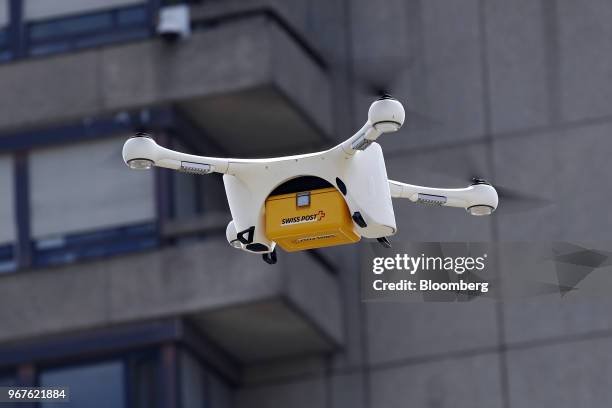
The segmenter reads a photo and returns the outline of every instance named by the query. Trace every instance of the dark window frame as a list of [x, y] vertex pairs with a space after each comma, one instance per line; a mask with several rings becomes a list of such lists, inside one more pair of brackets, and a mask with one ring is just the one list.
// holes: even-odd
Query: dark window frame
[[[196, 154], [204, 149], [209, 153], [221, 153], [216, 145], [202, 138], [202, 133], [182, 114], [172, 106], [166, 106], [127, 112], [121, 112], [115, 115], [89, 119], [52, 128], [35, 129], [2, 135], [0, 139], [0, 154], [12, 155], [14, 162], [14, 186], [15, 216], [17, 220], [17, 236], [12, 249], [15, 267], [5, 273], [11, 273], [30, 268], [42, 268], [87, 260], [155, 249], [178, 241], [163, 236], [163, 225], [172, 220], [172, 176], [169, 170], [156, 168], [154, 193], [157, 211], [151, 222], [128, 224], [76, 233], [57, 234], [55, 246], [52, 239], [33, 239], [30, 230], [31, 215], [30, 211], [28, 154], [34, 149], [108, 138], [140, 128], [151, 129], [160, 144], [167, 145], [173, 140], [179, 140]], [[204, 212], [202, 203], [196, 202], [200, 214]], [[196, 200], [201, 200], [201, 193], [196, 195]], [[0, 262], [11, 260], [5, 257]]]
[[[127, 326], [96, 329], [86, 332], [68, 334], [23, 344], [17, 344], [0, 346], [0, 356], [9, 357], [2, 359], [8, 364], [0, 366], [0, 375], [13, 378], [17, 384], [27, 386], [40, 385], [41, 372], [48, 370], [85, 367], [108, 362], [119, 362], [123, 369], [123, 384], [125, 407], [136, 407], [137, 393], [136, 370], [141, 362], [153, 364], [154, 391], [153, 406], [146, 407], [159, 408], [162, 397], [162, 362], [161, 355], [163, 347], [168, 344], [176, 344], [181, 338], [180, 321], [173, 319], [140, 323]], [[21, 378], [20, 371], [27, 367], [27, 379]]]
[[[14, 378], [18, 384], [34, 386], [39, 385], [42, 371], [85, 367], [108, 362], [121, 362], [124, 375], [124, 400], [129, 408], [137, 406], [137, 382], [136, 370], [140, 362], [153, 363], [155, 391], [156, 395], [152, 399], [156, 404], [146, 408], [160, 408], [170, 401], [180, 404], [182, 392], [181, 371], [181, 353], [188, 353], [202, 371], [204, 389], [202, 389], [205, 408], [211, 405], [211, 377], [226, 385], [230, 390], [234, 389], [238, 376], [231, 380], [217, 370], [199, 353], [187, 344], [190, 340], [208, 349], [209, 342], [207, 338], [189, 330], [189, 323], [182, 319], [175, 318], [159, 321], [145, 322], [124, 326], [96, 329], [86, 332], [67, 334], [28, 343], [0, 346], [0, 356], [9, 356], [8, 365], [0, 366], [0, 375]], [[19, 377], [19, 367], [28, 367], [28, 380], [24, 382]], [[208, 351], [219, 357], [217, 350], [212, 346]]]
[[131, 407], [136, 406], [136, 390], [135, 365], [138, 361], [147, 360], [154, 363], [155, 377], [155, 386], [153, 391], [158, 395], [152, 400], [157, 403], [152, 408], [156, 408], [160, 405], [157, 401], [161, 400], [161, 358], [160, 347], [156, 345], [126, 351], [122, 351], [107, 353], [103, 352], [100, 354], [89, 356], [80, 356], [69, 357], [63, 360], [48, 362], [43, 362], [35, 364], [35, 384], [40, 387], [40, 379], [44, 371], [51, 371], [55, 370], [84, 368], [107, 363], [119, 363], [122, 368], [123, 401], [125, 407]]
[[33, 240], [33, 247], [32, 264], [36, 267], [42, 267], [58, 265], [86, 260], [137, 252], [157, 248], [159, 243], [156, 219], [150, 222], [124, 225], [107, 228], [99, 228], [89, 232], [70, 233], [61, 235], [56, 239], [43, 239]]
[[[202, 334], [192, 329], [192, 324], [184, 319], [178, 318], [160, 320], [112, 327], [93, 329], [88, 331], [63, 334], [29, 342], [0, 345], [0, 375], [14, 378], [16, 382], [22, 385], [35, 386], [40, 383], [40, 371], [93, 365], [110, 361], [120, 361], [124, 364], [126, 400], [129, 407], [135, 406], [135, 388], [134, 373], [135, 365], [142, 361], [155, 362], [155, 382], [158, 393], [154, 399], [158, 408], [168, 401], [180, 402], [180, 353], [186, 352], [198, 363], [203, 372], [205, 387], [205, 406], [210, 406], [211, 390], [211, 377], [224, 384], [232, 391], [239, 383], [240, 376], [239, 366], [233, 360], [227, 370], [220, 371], [216, 364], [228, 357]], [[209, 361], [205, 355], [214, 356]]]

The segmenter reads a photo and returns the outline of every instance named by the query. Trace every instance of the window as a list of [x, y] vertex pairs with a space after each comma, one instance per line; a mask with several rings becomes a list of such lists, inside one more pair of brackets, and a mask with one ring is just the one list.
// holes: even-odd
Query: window
[[92, 32], [111, 29], [113, 21], [110, 13], [94, 14], [77, 17], [63, 19], [58, 21], [44, 22], [32, 25], [29, 32], [29, 37], [32, 42], [35, 42], [56, 37], [60, 38], [72, 35], [77, 35], [83, 33]]
[[[170, 396], [177, 397], [178, 406], [182, 408], [231, 408], [232, 390], [225, 380], [209, 370], [206, 364], [189, 351], [178, 344], [174, 343], [178, 351], [176, 364], [163, 365], [160, 353], [161, 344], [139, 349], [132, 348], [128, 353], [108, 355], [102, 359], [75, 360], [82, 350], [70, 357], [64, 356], [59, 358], [69, 358], [69, 362], [57, 363], [58, 359], [52, 356], [54, 366], [48, 366], [36, 361], [32, 362], [36, 375], [36, 387], [65, 387], [69, 388], [70, 402], [47, 401], [36, 406], [40, 408], [84, 407], [93, 408], [161, 408], [166, 397]], [[0, 371], [0, 387], [18, 385], [14, 370]], [[89, 344], [81, 344], [77, 348], [84, 347], [91, 357], [92, 350]], [[47, 350], [45, 359], [53, 355], [53, 350]], [[122, 348], [116, 343], [115, 349]], [[128, 341], [134, 341], [133, 336]]]
[[172, 217], [178, 219], [187, 219], [197, 216], [200, 212], [201, 207], [200, 194], [200, 187], [199, 178], [206, 176], [201, 176], [174, 172], [172, 175], [172, 194], [174, 198], [173, 200]]
[[34, 263], [40, 265], [68, 262], [83, 258], [108, 255], [156, 246], [155, 208], [153, 171], [131, 171], [122, 161], [121, 150], [126, 137], [123, 136], [36, 150], [29, 154], [31, 231], [34, 242]]
[[0, 0], [0, 28], [3, 28], [7, 26], [9, 21], [9, 0]]
[[9, 20], [9, 0], [0, 0], [0, 61], [5, 61], [10, 59], [10, 55], [9, 32], [8, 28]]
[[143, 0], [56, 0], [52, 1], [46, 0], [24, 0], [24, 12], [25, 18], [27, 21], [63, 17], [69, 15], [80, 14], [128, 6], [141, 5], [146, 2]]
[[16, 264], [14, 257], [14, 248], [16, 241], [16, 218], [14, 206], [14, 165], [12, 156], [5, 155], [0, 157], [0, 191], [3, 191], [0, 195], [0, 273], [15, 270]]
[[70, 402], [43, 402], [38, 405], [42, 408], [50, 408], [54, 407], [61, 408], [75, 407], [104, 408], [110, 407], [117, 408], [126, 408], [126, 386], [124, 364], [120, 361], [112, 361], [93, 365], [43, 370], [39, 378], [39, 386], [44, 387], [65, 386], [69, 388], [70, 394]]
[[25, 17], [27, 25], [28, 48], [30, 55], [43, 55], [118, 42], [145, 38], [149, 36], [149, 11], [144, 1], [124, 0], [65, 0], [49, 2], [48, 0], [26, 0]]

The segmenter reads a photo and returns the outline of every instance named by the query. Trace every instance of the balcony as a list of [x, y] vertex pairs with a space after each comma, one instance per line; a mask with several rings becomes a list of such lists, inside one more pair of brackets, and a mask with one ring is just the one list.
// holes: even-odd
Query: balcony
[[327, 144], [332, 130], [331, 103], [329, 80], [321, 63], [305, 45], [297, 40], [278, 19], [267, 13], [256, 13], [217, 22], [196, 30], [188, 40], [171, 45], [159, 39], [144, 40], [127, 44], [110, 45], [73, 53], [21, 60], [0, 66], [0, 104], [5, 107], [0, 113], [0, 132], [6, 134], [18, 130], [32, 129], [97, 117], [120, 111], [160, 105], [175, 104], [194, 122], [206, 137], [216, 143], [221, 151], [227, 151], [234, 155], [266, 155], [307, 150]]
[[338, 284], [334, 276], [306, 253], [280, 254], [279, 263], [273, 267], [264, 263], [258, 256], [239, 252], [231, 248], [220, 238], [159, 250], [54, 268], [40, 269], [2, 276], [0, 287], [0, 344], [118, 325], [178, 317], [187, 319], [210, 340], [238, 362], [249, 363], [280, 357], [326, 352], [334, 349], [343, 342], [342, 319]]

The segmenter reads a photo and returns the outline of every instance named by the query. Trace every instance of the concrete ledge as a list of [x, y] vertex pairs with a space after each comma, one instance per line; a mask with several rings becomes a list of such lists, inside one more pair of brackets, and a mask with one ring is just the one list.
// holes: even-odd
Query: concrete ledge
[[298, 31], [302, 33], [306, 31], [306, 25], [307, 21], [304, 17], [307, 13], [309, 5], [307, 0], [296, 0], [289, 2], [282, 0], [225, 0], [221, 2], [204, 2], [191, 5], [191, 18], [192, 22], [207, 21], [226, 18], [229, 16], [234, 16], [260, 10], [269, 10], [276, 13]]
[[329, 86], [326, 74], [282, 28], [270, 18], [263, 15], [236, 20], [194, 32], [189, 40], [172, 45], [156, 39], [43, 58], [36, 58], [0, 65], [0, 105], [4, 106], [0, 113], [0, 132], [39, 127], [78, 120], [124, 110], [169, 103], [188, 103], [219, 94], [230, 94], [253, 89], [271, 88], [299, 115], [315, 130], [324, 134], [330, 134], [332, 130]]
[[178, 316], [191, 318], [210, 338], [240, 361], [255, 361], [279, 355], [314, 353], [333, 349], [343, 341], [340, 299], [336, 279], [305, 254], [281, 254], [277, 266], [266, 265], [258, 256], [239, 252], [216, 240], [145, 253], [49, 269], [22, 272], [0, 277], [0, 344], [60, 333], [132, 322]]

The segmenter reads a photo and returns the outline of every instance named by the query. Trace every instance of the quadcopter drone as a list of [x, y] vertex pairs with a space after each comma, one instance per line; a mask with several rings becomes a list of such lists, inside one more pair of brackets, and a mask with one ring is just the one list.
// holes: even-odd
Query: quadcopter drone
[[139, 133], [125, 142], [122, 155], [125, 162], [131, 169], [149, 169], [155, 166], [202, 175], [213, 173], [222, 174], [232, 219], [226, 229], [226, 237], [231, 246], [252, 253], [261, 254], [267, 263], [276, 263], [276, 244], [288, 252], [356, 242], [362, 237], [376, 239], [384, 246], [391, 247], [388, 238], [398, 232], [391, 198], [405, 198], [420, 204], [465, 208], [469, 214], [476, 216], [490, 215], [498, 206], [498, 194], [494, 187], [482, 179], [476, 179], [466, 188], [448, 189], [417, 186], [388, 179], [382, 149], [376, 141], [382, 134], [396, 132], [402, 127], [406, 114], [401, 103], [388, 95], [383, 95], [371, 104], [366, 124], [350, 138], [331, 149], [315, 153], [263, 159], [238, 159], [207, 157], [181, 153], [161, 147], [145, 133]]

